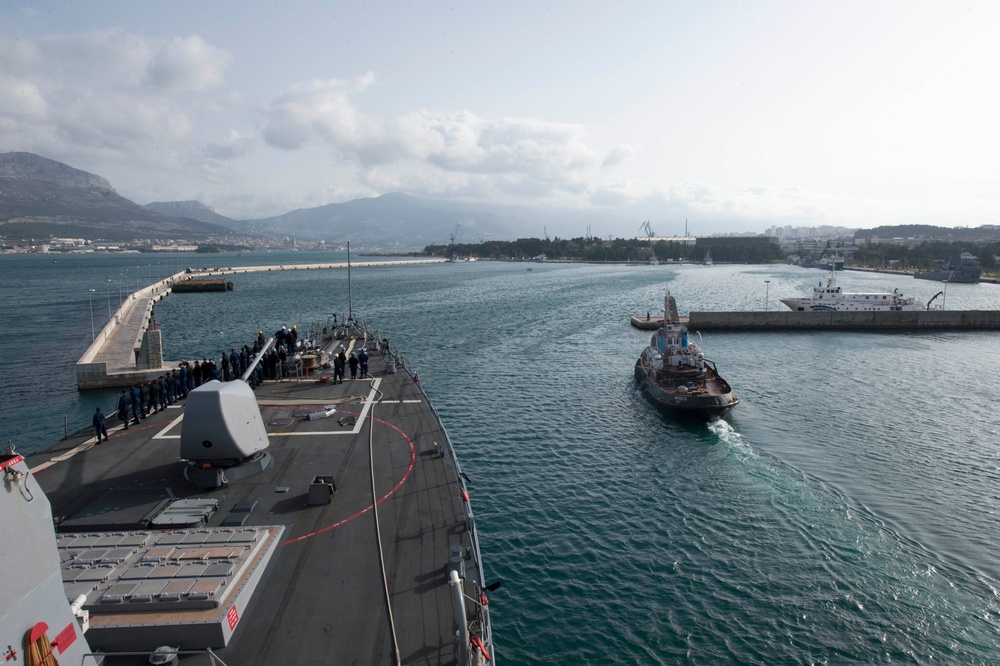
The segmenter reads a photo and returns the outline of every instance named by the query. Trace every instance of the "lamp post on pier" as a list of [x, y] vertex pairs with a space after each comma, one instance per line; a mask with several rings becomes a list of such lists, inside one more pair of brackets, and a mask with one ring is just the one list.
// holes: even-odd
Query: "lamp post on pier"
[[769, 284], [770, 280], [765, 280], [765, 311], [769, 311]]
[[88, 292], [89, 301], [90, 309], [90, 313], [92, 333], [92, 341], [96, 339], [95, 327], [94, 326], [93, 308], [92, 299], [95, 289], [89, 289]]
[[110, 288], [112, 280], [111, 278], [108, 278], [106, 282], [106, 293], [107, 299], [108, 317], [109, 322], [111, 318], [110, 299]]

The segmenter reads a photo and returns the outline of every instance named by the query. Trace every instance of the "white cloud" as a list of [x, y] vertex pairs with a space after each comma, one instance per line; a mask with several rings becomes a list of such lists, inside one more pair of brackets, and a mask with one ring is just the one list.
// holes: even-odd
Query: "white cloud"
[[216, 160], [231, 160], [247, 156], [252, 153], [256, 140], [254, 136], [242, 134], [234, 129], [230, 129], [225, 141], [216, 143], [209, 143], [206, 147], [204, 152], [206, 157]]
[[225, 50], [209, 45], [198, 34], [187, 37], [179, 37], [172, 40], [161, 49], [148, 65], [147, 78], [149, 84], [158, 89], [203, 92], [222, 86], [225, 72], [231, 64], [233, 59], [232, 55]]
[[0, 117], [7, 116], [13, 118], [42, 120], [48, 115], [48, 106], [40, 90], [32, 83], [26, 80], [0, 79]]
[[365, 114], [354, 100], [375, 81], [370, 74], [354, 80], [327, 80], [300, 84], [276, 98], [268, 107], [264, 138], [270, 146], [295, 152], [322, 145], [333, 151], [336, 161], [356, 164], [359, 180], [381, 191], [401, 190], [410, 192], [454, 196], [490, 195], [496, 198], [539, 197], [556, 200], [585, 195], [593, 179], [612, 175], [598, 173], [603, 169], [609, 171], [629, 153], [625, 146], [604, 157], [588, 145], [585, 129], [578, 125], [548, 122], [532, 118], [483, 118], [469, 111], [438, 112], [422, 110], [387, 119]]
[[613, 168], [618, 166], [630, 159], [636, 152], [635, 148], [630, 145], [624, 144], [615, 147], [607, 153], [602, 163], [602, 167], [607, 168]]
[[138, 36], [113, 29], [88, 33], [15, 39], [0, 38], [0, 142], [7, 149], [35, 152], [108, 177], [120, 187], [146, 188], [142, 180], [161, 179], [164, 172], [179, 171], [200, 159], [205, 145], [226, 143], [215, 138], [217, 132], [224, 137], [227, 124], [251, 117], [241, 97], [219, 87], [232, 58], [226, 51], [209, 45], [200, 36], [178, 38], [160, 46]]
[[638, 150], [628, 143], [598, 149], [584, 124], [550, 122], [536, 117], [486, 117], [468, 110], [415, 110], [384, 117], [365, 110], [377, 82], [371, 71], [352, 78], [317, 79], [294, 84], [254, 109], [248, 92], [224, 87], [224, 76], [234, 57], [195, 34], [158, 44], [118, 30], [86, 34], [0, 41], [0, 138], [9, 149], [33, 151], [105, 175], [125, 194], [140, 200], [207, 197], [225, 214], [254, 218], [287, 210], [393, 191], [457, 198], [612, 210], [640, 204], [703, 217], [764, 219], [837, 216], [837, 203], [814, 193], [771, 188], [725, 191], [702, 182], [679, 182], [665, 189], [656, 189], [646, 180], [625, 175]]
[[353, 94], [370, 86], [374, 81], [374, 74], [368, 73], [353, 80], [318, 80], [293, 86], [290, 91], [275, 98], [267, 110], [267, 124], [264, 131], [264, 139], [272, 146], [286, 150], [295, 150], [303, 147], [313, 139], [318, 139], [348, 151], [356, 151], [358, 146], [375, 143], [375, 135], [379, 130], [377, 123], [365, 117], [355, 108], [350, 99]]
[[774, 224], [796, 223], [805, 224], [843, 224], [850, 227], [852, 220], [864, 215], [865, 211], [883, 213], [884, 204], [876, 200], [858, 197], [836, 196], [799, 187], [770, 187], [760, 186], [724, 189], [709, 183], [697, 181], [680, 181], [660, 189], [646, 197], [641, 204], [649, 213], [677, 217], [689, 216], [699, 222], [734, 226], [748, 222]]

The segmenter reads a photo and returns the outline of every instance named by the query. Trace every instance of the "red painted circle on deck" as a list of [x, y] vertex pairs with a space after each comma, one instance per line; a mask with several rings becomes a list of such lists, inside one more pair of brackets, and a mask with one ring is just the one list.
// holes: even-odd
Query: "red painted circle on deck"
[[[395, 430], [405, 439], [409, 446], [411, 455], [409, 466], [404, 474], [394, 487], [374, 503], [339, 521], [309, 533], [278, 543], [279, 547], [295, 543], [334, 529], [359, 517], [370, 511], [378, 504], [382, 503], [396, 492], [404, 484], [411, 474], [416, 462], [416, 452], [413, 440], [398, 427], [388, 422], [370, 415], [365, 418], [382, 424]], [[346, 411], [342, 413], [358, 416], [356, 412]]]

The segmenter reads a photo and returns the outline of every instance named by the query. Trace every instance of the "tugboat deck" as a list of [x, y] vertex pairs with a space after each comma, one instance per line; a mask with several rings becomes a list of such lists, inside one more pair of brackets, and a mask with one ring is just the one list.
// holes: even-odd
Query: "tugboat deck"
[[[179, 455], [184, 399], [127, 430], [114, 426], [110, 440], [97, 446], [83, 433], [27, 460], [51, 503], [61, 545], [83, 535], [123, 534], [143, 529], [156, 538], [165, 532], [148, 524], [151, 514], [173, 499], [217, 500], [217, 508], [202, 524], [183, 528], [184, 534], [211, 541], [245, 536], [245, 528], [274, 526], [259, 552], [272, 551], [247, 578], [242, 601], [225, 596], [215, 612], [228, 645], [190, 646], [174, 638], [195, 633], [168, 627], [147, 632], [152, 645], [180, 645], [183, 664], [216, 664], [206, 646], [229, 665], [346, 663], [397, 664], [393, 636], [398, 644], [398, 661], [404, 664], [466, 663], [480, 652], [460, 638], [455, 591], [449, 584], [449, 567], [461, 569], [466, 623], [492, 653], [478, 544], [463, 476], [441, 422], [414, 378], [403, 369], [390, 375], [380, 353], [371, 353], [371, 377], [336, 384], [314, 377], [265, 383], [254, 390], [270, 442], [271, 464], [254, 475], [231, 480], [226, 487], [204, 491], [185, 479]], [[91, 585], [86, 608], [91, 609], [90, 642], [104, 652], [138, 650], [134, 636], [116, 635], [110, 626], [123, 618], [105, 613], [96, 601], [116, 582], [103, 580], [66, 583], [68, 599]], [[159, 600], [187, 588], [180, 583], [138, 600], [125, 597], [118, 608], [145, 608], [125, 617], [125, 624], [179, 611], [147, 610]], [[107, 664], [148, 663], [149, 647], [143, 655], [109, 657]], [[80, 551], [63, 555], [64, 581], [74, 561]], [[101, 562], [101, 553], [89, 552], [94, 562]], [[334, 408], [333, 415], [309, 419]]]

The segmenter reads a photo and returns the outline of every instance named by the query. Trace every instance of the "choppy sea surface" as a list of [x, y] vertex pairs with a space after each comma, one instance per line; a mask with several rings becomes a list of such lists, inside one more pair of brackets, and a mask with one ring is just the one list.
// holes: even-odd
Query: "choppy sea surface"
[[[805, 294], [824, 274], [814, 269], [783, 266], [620, 266], [481, 262], [353, 270], [353, 310], [398, 344], [439, 410], [468, 476], [489, 577], [504, 583], [491, 597], [498, 662], [510, 664], [916, 663], [992, 664], [1000, 661], [999, 455], [1000, 332], [902, 333], [705, 333], [701, 345], [742, 399], [725, 420], [709, 425], [683, 422], [661, 413], [637, 392], [631, 367], [649, 335], [629, 327], [629, 316], [659, 309], [665, 287], [676, 295], [680, 311], [784, 309], [777, 299]], [[91, 312], [98, 332], [123, 292], [191, 265], [288, 264], [339, 260], [337, 253], [193, 256], [170, 255], [0, 256], [0, 443], [13, 440], [21, 451], [38, 450], [87, 425], [94, 405], [111, 405], [107, 392], [77, 393], [73, 365], [90, 342]], [[312, 270], [238, 275], [232, 293], [172, 295], [155, 308], [168, 359], [201, 359], [285, 325], [308, 329], [349, 308], [345, 271]], [[900, 290], [927, 302], [944, 285], [905, 277], [847, 271], [839, 279], [848, 291]], [[997, 309], [1000, 285], [947, 285], [947, 309]]]

